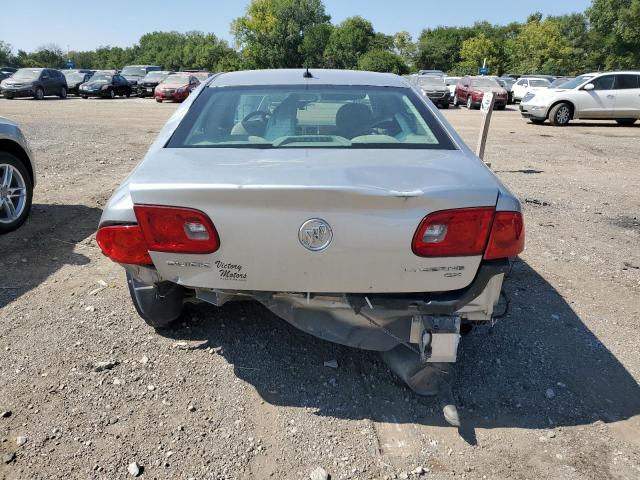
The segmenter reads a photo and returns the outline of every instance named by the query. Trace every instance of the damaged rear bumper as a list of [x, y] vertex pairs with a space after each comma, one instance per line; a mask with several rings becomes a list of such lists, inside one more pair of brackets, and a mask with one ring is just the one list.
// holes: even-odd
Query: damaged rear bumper
[[[220, 306], [230, 301], [254, 299], [261, 303], [275, 314], [301, 330], [325, 340], [356, 348], [377, 351], [388, 351], [401, 344], [419, 344], [424, 332], [433, 333], [434, 346], [440, 352], [429, 361], [451, 362], [455, 360], [461, 320], [477, 321], [490, 320], [499, 297], [504, 274], [510, 269], [509, 260], [483, 261], [472, 283], [465, 288], [456, 291], [424, 293], [346, 294], [325, 294], [202, 289], [192, 286], [196, 299]], [[133, 266], [125, 266], [130, 273], [142, 282], [152, 284], [161, 281], [155, 269]]]

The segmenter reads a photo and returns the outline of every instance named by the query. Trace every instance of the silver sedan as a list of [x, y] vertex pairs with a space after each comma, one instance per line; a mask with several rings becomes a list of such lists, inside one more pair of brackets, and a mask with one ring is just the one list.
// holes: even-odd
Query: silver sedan
[[491, 320], [511, 258], [524, 249], [524, 228], [519, 201], [468, 148], [434, 105], [401, 77], [382, 73], [322, 70], [269, 70], [219, 74], [200, 86], [172, 116], [145, 157], [114, 194], [103, 212], [96, 238], [103, 252], [126, 269], [130, 293], [139, 315], [156, 329], [166, 328], [181, 316], [185, 301], [205, 301], [219, 307], [229, 301], [252, 298], [298, 328], [323, 339], [358, 348], [384, 352], [390, 364], [417, 393], [431, 394], [434, 383], [425, 380], [437, 363], [439, 371], [455, 362], [461, 327]]
[[35, 167], [33, 155], [23, 134], [17, 124], [5, 118], [0, 117], [0, 234], [14, 230], [24, 223], [30, 211], [35, 181]]

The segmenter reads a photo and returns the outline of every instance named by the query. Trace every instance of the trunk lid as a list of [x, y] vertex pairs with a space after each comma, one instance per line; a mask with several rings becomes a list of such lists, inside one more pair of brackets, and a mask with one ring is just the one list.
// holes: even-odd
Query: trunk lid
[[[498, 182], [482, 164], [460, 151], [421, 150], [243, 149], [160, 149], [152, 153], [132, 175], [129, 184], [133, 203], [189, 207], [204, 211], [212, 220], [220, 237], [221, 249], [210, 255], [190, 255], [150, 252], [156, 267], [163, 277], [188, 286], [240, 290], [311, 292], [418, 292], [456, 290], [472, 282], [482, 257], [420, 258], [411, 251], [412, 238], [421, 220], [432, 211], [479, 206], [495, 206], [498, 194]], [[328, 223], [333, 235], [331, 242], [324, 250], [312, 251], [304, 247], [299, 237], [300, 228], [307, 220], [320, 218]]]

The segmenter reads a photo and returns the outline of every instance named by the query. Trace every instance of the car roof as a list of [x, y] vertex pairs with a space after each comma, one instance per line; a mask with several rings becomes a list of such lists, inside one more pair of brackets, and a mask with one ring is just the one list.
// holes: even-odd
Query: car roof
[[315, 83], [319, 85], [360, 85], [394, 87], [408, 87], [408, 82], [395, 74], [346, 70], [308, 69], [313, 78], [304, 78], [305, 69], [274, 69], [272, 70], [252, 70], [223, 73], [214, 77], [208, 86], [247, 86], [270, 85], [306, 85], [310, 83]]
[[580, 76], [593, 76], [607, 74], [633, 74], [640, 75], [640, 71], [638, 70], [628, 70], [626, 71], [605, 71], [595, 72], [580, 74]]

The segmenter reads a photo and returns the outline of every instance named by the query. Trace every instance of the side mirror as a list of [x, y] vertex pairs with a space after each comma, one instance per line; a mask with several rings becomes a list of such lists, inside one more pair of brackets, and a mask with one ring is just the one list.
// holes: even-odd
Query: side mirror
[[587, 83], [583, 88], [583, 90], [587, 91], [591, 91], [594, 90], [595, 87], [593, 83]]

